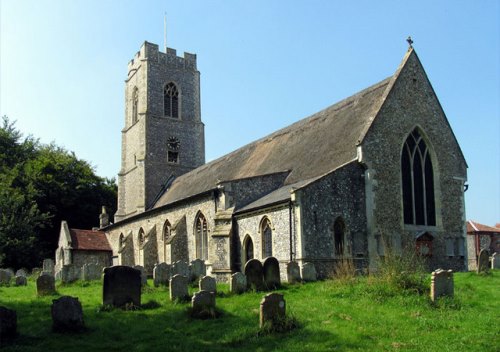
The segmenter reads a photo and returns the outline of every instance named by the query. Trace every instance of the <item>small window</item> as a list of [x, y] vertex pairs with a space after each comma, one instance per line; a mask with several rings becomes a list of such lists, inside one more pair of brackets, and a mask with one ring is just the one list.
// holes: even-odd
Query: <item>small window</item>
[[266, 217], [264, 219], [261, 224], [262, 244], [262, 248], [263, 258], [270, 257], [273, 255], [272, 246], [272, 231], [271, 224], [270, 220]]
[[168, 117], [177, 118], [179, 117], [179, 107], [178, 109], [179, 101], [179, 91], [174, 83], [170, 82], [165, 86], [164, 91], [164, 115]]
[[338, 218], [335, 220], [334, 227], [334, 236], [335, 254], [338, 256], [342, 256], [344, 253], [344, 244], [345, 230], [345, 226], [344, 222], [342, 218]]
[[166, 219], [163, 229], [163, 239], [165, 243], [170, 239], [171, 235], [171, 225], [169, 221], [167, 220]]
[[145, 234], [143, 229], [142, 228], [139, 230], [138, 241], [140, 246], [142, 246], [144, 244], [145, 240]]
[[195, 233], [196, 257], [197, 259], [208, 260], [208, 234], [207, 221], [205, 217], [202, 213], [199, 213], [196, 220], [195, 225]]
[[254, 259], [254, 249], [253, 242], [250, 236], [247, 236], [244, 242], [244, 252], [243, 265], [248, 261], [252, 259]]
[[132, 101], [132, 124], [135, 124], [138, 120], [138, 91], [137, 87], [135, 87], [133, 88]]
[[119, 248], [122, 248], [124, 245], [124, 236], [122, 232], [119, 237]]

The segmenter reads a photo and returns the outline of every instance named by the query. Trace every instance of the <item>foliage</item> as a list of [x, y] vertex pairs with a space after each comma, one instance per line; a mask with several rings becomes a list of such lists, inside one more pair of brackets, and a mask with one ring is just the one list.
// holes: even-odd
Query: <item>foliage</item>
[[44, 257], [52, 257], [57, 246], [60, 223], [66, 219], [72, 228], [91, 228], [98, 225], [98, 217], [101, 205], [106, 206], [112, 214], [116, 207], [116, 187], [114, 179], [106, 179], [95, 175], [93, 167], [87, 162], [77, 158], [75, 154], [53, 144], [44, 145], [30, 136], [23, 139], [21, 132], [16, 129], [14, 123], [4, 116], [0, 130], [0, 266], [9, 266], [14, 268], [39, 266]]

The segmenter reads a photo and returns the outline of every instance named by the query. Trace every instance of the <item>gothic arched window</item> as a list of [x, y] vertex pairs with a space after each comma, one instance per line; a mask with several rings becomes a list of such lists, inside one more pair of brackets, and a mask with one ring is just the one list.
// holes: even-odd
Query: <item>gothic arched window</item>
[[270, 220], [266, 217], [267, 218], [264, 218], [261, 224], [262, 244], [262, 254], [263, 258], [269, 257], [272, 256], [272, 229]]
[[207, 221], [205, 217], [202, 213], [199, 213], [196, 219], [195, 226], [195, 236], [196, 254], [196, 258], [204, 260], [208, 260], [208, 236]]
[[175, 118], [179, 118], [179, 91], [174, 83], [170, 82], [170, 83], [166, 84], [164, 90], [164, 115], [170, 117]]
[[145, 234], [143, 229], [141, 227], [139, 231], [138, 238], [139, 246], [142, 246], [144, 244], [145, 240]]
[[402, 190], [404, 221], [405, 224], [414, 225], [421, 225], [436, 226], [434, 186], [434, 175], [432, 162], [428, 147], [418, 130], [416, 128], [408, 137], [405, 142], [403, 148], [401, 158]]
[[333, 228], [334, 228], [334, 240], [335, 254], [338, 256], [342, 256], [344, 253], [344, 247], [345, 229], [345, 225], [343, 220], [340, 217], [335, 220]]
[[119, 237], [119, 249], [121, 249], [124, 245], [124, 236], [122, 232]]
[[247, 235], [243, 243], [243, 266], [248, 260], [253, 259], [254, 259], [254, 251], [253, 242], [251, 237]]
[[138, 91], [137, 87], [135, 87], [133, 88], [132, 101], [132, 124], [135, 124], [138, 120]]
[[165, 243], [170, 239], [171, 235], [171, 225], [169, 221], [167, 220], [166, 220], [163, 227], [163, 239]]

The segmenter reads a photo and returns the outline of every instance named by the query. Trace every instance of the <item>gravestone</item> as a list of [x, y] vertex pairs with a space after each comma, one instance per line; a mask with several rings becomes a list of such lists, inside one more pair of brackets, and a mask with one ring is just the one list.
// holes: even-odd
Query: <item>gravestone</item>
[[206, 291], [216, 293], [216, 279], [210, 276], [203, 276], [199, 281], [199, 290], [202, 291]]
[[495, 253], [492, 255], [491, 264], [491, 268], [494, 269], [500, 269], [500, 255], [499, 253]]
[[190, 262], [192, 263], [189, 266], [190, 275], [190, 279], [191, 281], [195, 281], [201, 278], [206, 275], [206, 266], [204, 261], [200, 259], [196, 259]]
[[51, 259], [45, 259], [43, 262], [43, 272], [53, 276], [55, 275], [54, 268], [54, 261]]
[[243, 273], [239, 272], [238, 272], [231, 275], [230, 288], [230, 292], [232, 293], [239, 294], [245, 292], [247, 289], [247, 281], [246, 277]]
[[177, 300], [175, 299], [183, 300], [187, 299], [189, 297], [188, 288], [188, 280], [186, 276], [181, 276], [183, 275], [175, 274], [170, 280], [169, 288], [170, 294], [170, 300]]
[[22, 269], [20, 269], [16, 271], [15, 276], [20, 276], [27, 277], [27, 273], [26, 270]]
[[434, 301], [441, 296], [445, 296], [454, 297], [454, 289], [453, 270], [445, 270], [439, 269], [431, 273], [431, 280], [431, 293], [430, 291], [431, 300]]
[[317, 280], [317, 275], [315, 267], [313, 263], [305, 263], [302, 265], [301, 272], [301, 279], [306, 282], [312, 282]]
[[263, 269], [262, 265], [260, 261], [256, 259], [250, 259], [245, 265], [244, 273], [247, 279], [247, 289], [252, 289], [260, 291], [265, 289], [263, 278]]
[[36, 267], [31, 270], [31, 274], [33, 277], [37, 277], [41, 274], [42, 270], [41, 268], [37, 267]]
[[173, 263], [171, 269], [171, 274], [172, 276], [177, 275], [185, 276], [187, 279], [189, 276], [189, 267], [187, 263], [183, 261], [177, 261]]
[[71, 264], [66, 264], [68, 265], [64, 265], [58, 273], [58, 277], [60, 274], [60, 278], [61, 282], [66, 283], [70, 283], [75, 281], [79, 279], [81, 275], [81, 270], [78, 266]]
[[299, 264], [294, 261], [290, 261], [292, 262], [287, 263], [287, 282], [290, 283], [296, 283], [301, 281], [300, 270]]
[[112, 305], [117, 307], [121, 307], [127, 304], [132, 304], [136, 306], [141, 306], [141, 271], [127, 266], [112, 266], [104, 269], [103, 290], [103, 305]]
[[147, 285], [147, 275], [144, 267], [140, 265], [136, 265], [132, 268], [134, 268], [140, 271], [141, 273], [141, 285], [143, 286]]
[[52, 295], [56, 293], [55, 286], [55, 278], [51, 275], [44, 272], [42, 272], [42, 274], [38, 277], [36, 281], [37, 291], [37, 295], [40, 296], [48, 295]]
[[0, 285], [9, 285], [12, 278], [11, 272], [6, 269], [0, 269]]
[[278, 260], [274, 257], [266, 257], [263, 263], [263, 272], [264, 282], [268, 290], [279, 288], [281, 285], [279, 264]]
[[51, 312], [53, 324], [52, 327], [54, 332], [77, 332], [85, 330], [82, 306], [77, 297], [63, 296], [53, 301], [51, 308]]
[[284, 319], [286, 314], [286, 303], [282, 294], [276, 293], [270, 293], [265, 296], [262, 300], [260, 304], [260, 326], [261, 328], [267, 323], [273, 324]]
[[27, 280], [26, 276], [16, 276], [15, 279], [15, 286], [27, 286]]
[[489, 254], [487, 250], [486, 249], [482, 249], [479, 254], [478, 261], [477, 273], [488, 272], [489, 270]]
[[169, 284], [170, 274], [170, 265], [167, 265], [169, 264], [163, 262], [155, 265], [153, 271], [153, 277], [154, 285], [155, 287], [159, 287], [161, 285], [166, 286]]
[[102, 266], [98, 264], [94, 263], [88, 263], [83, 265], [81, 277], [83, 281], [85, 281], [100, 280], [102, 275]]
[[11, 268], [4, 269], [10, 273], [11, 277], [14, 277], [15, 275], [15, 273], [13, 269], [12, 268]]
[[192, 316], [196, 318], [210, 318], [215, 317], [216, 296], [214, 292], [204, 291], [206, 290], [202, 290], [195, 293], [192, 298]]
[[17, 335], [17, 315], [15, 310], [12, 310], [2, 306], [0, 306], [0, 348], [2, 344], [1, 342], [5, 339], [5, 340], [13, 338]]

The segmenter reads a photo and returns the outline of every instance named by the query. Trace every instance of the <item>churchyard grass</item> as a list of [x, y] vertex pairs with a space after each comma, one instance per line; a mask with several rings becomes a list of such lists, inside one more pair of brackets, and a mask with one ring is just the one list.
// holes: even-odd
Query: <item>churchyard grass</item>
[[[50, 303], [59, 296], [36, 297], [34, 280], [30, 279], [26, 287], [0, 287], [0, 304], [17, 311], [19, 337], [14, 341], [2, 346], [2, 351], [224, 351], [232, 350], [249, 351], [489, 351], [500, 350], [500, 293], [500, 271], [494, 271], [490, 274], [479, 276], [474, 273], [455, 273], [455, 298], [442, 298], [433, 304], [428, 297], [428, 292], [420, 294], [412, 290], [396, 290], [380, 280], [364, 277], [348, 281], [330, 280], [304, 284], [287, 285], [276, 291], [284, 294], [288, 313], [299, 326], [289, 332], [269, 333], [259, 332], [259, 304], [265, 293], [248, 292], [242, 295], [230, 295], [228, 285], [218, 285], [217, 308], [221, 315], [218, 319], [198, 320], [188, 317], [189, 302], [169, 302], [167, 287], [155, 288], [151, 280], [142, 292], [142, 309], [125, 311], [102, 306], [102, 284], [98, 282], [85, 283], [81, 282], [57, 286], [58, 294], [78, 297], [83, 307], [87, 331], [79, 334], [60, 334], [51, 332]], [[193, 285], [190, 289], [191, 294], [197, 290]]]

